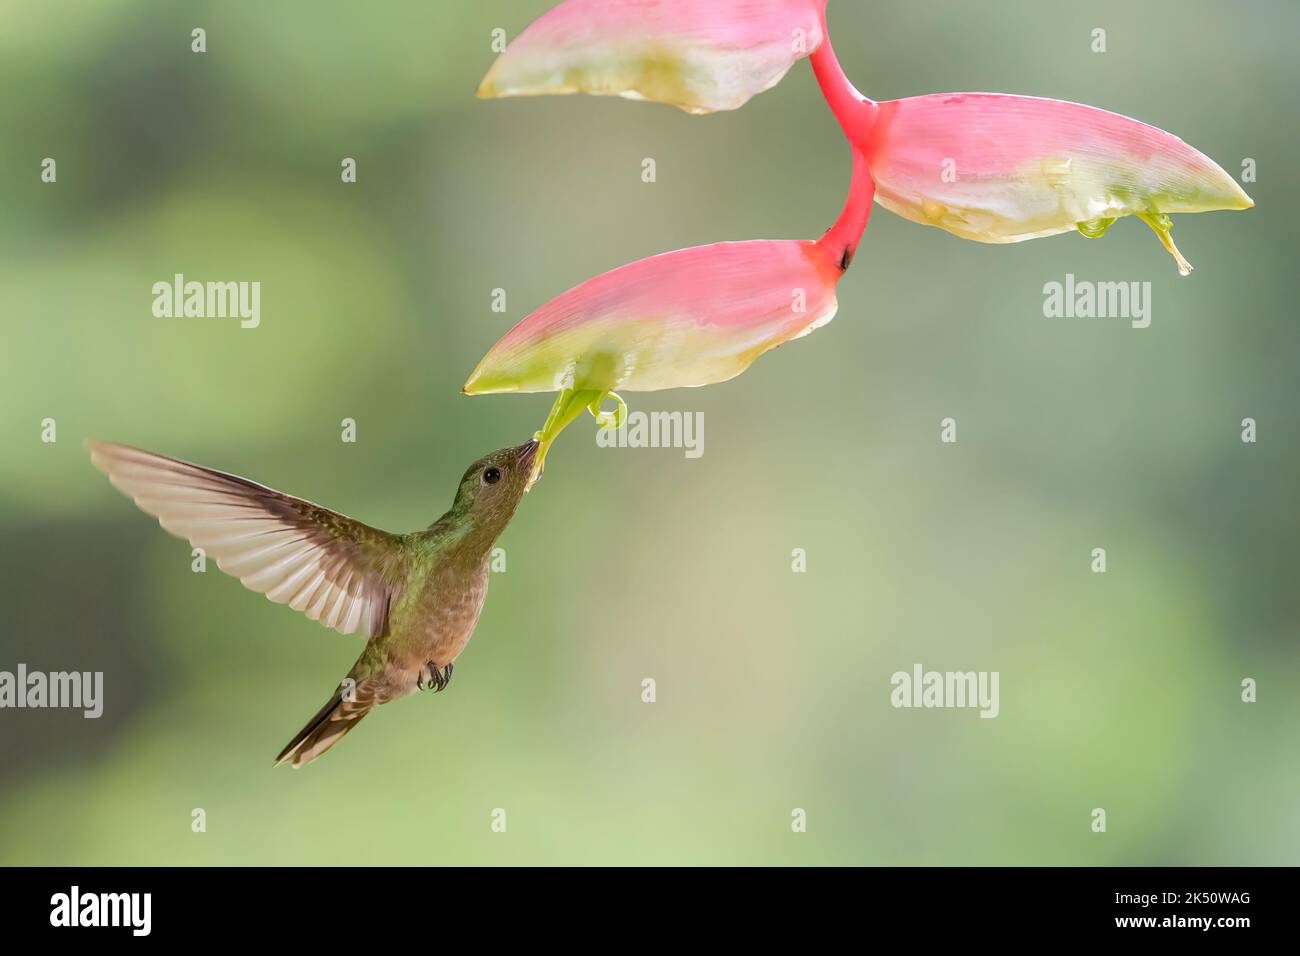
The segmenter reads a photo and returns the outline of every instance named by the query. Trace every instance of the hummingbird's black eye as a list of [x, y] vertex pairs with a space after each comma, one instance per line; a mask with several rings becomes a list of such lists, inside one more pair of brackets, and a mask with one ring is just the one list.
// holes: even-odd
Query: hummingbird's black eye
[[502, 474], [499, 468], [492, 466], [484, 470], [483, 477], [484, 484], [495, 484], [501, 479]]

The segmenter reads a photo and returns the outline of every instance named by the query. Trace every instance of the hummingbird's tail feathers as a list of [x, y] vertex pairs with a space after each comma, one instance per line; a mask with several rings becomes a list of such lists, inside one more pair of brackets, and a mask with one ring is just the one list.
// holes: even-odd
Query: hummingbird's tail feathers
[[295, 769], [303, 767], [327, 751], [353, 728], [377, 703], [371, 694], [361, 695], [350, 685], [345, 685], [345, 689], [338, 691], [294, 737], [277, 756], [276, 765], [291, 761]]

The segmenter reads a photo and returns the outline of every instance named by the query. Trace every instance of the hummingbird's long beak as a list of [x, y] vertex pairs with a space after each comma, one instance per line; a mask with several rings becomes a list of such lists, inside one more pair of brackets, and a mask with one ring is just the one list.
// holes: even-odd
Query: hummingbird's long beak
[[542, 443], [535, 437], [519, 447], [518, 464], [529, 471], [529, 475], [524, 491], [529, 491], [540, 477], [544, 458], [544, 452], [539, 453]]

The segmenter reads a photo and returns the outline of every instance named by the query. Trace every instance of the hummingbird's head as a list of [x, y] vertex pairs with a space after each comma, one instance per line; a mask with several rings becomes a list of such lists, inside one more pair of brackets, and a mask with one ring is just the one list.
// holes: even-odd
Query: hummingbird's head
[[476, 530], [486, 534], [494, 541], [510, 522], [528, 486], [538, 446], [536, 439], [523, 444], [497, 450], [475, 461], [461, 479], [452, 512], [470, 521]]

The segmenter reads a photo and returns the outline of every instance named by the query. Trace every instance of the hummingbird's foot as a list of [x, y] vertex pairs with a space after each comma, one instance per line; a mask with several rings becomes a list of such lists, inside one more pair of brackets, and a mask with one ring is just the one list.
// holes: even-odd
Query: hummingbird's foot
[[454, 666], [450, 662], [442, 670], [434, 661], [428, 661], [426, 665], [428, 676], [426, 681], [423, 670], [417, 681], [417, 688], [421, 690], [433, 689], [435, 693], [442, 691], [449, 684]]

